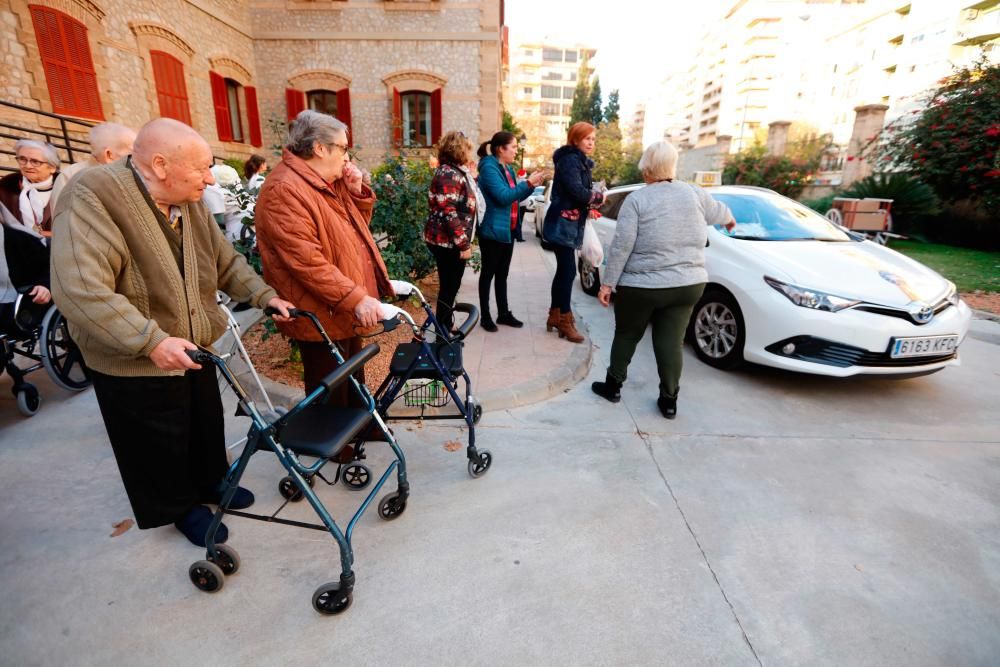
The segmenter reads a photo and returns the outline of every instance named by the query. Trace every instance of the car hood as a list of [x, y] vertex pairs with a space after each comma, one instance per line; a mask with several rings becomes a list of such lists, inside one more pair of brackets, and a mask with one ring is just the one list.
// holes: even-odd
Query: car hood
[[778, 269], [772, 276], [799, 286], [828, 292], [839, 296], [887, 305], [904, 306], [914, 301], [932, 303], [946, 296], [950, 286], [939, 274], [921, 264], [885, 247], [869, 242], [764, 241], [731, 240], [753, 255], [763, 266]]

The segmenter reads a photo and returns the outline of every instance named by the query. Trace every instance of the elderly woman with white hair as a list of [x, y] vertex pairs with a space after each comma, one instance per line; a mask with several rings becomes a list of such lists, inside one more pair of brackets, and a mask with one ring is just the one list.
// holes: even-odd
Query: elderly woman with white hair
[[605, 381], [592, 383], [592, 391], [612, 402], [617, 402], [634, 352], [648, 325], [652, 324], [652, 341], [660, 383], [657, 405], [666, 419], [675, 419], [682, 363], [682, 346], [684, 333], [693, 308], [702, 294], [707, 280], [704, 257], [708, 225], [722, 225], [731, 229], [734, 223], [729, 209], [697, 186], [675, 181], [678, 152], [668, 142], [657, 142], [645, 150], [639, 164], [646, 186], [630, 194], [621, 207], [602, 285], [598, 297], [603, 306], [610, 306], [611, 292], [615, 292], [615, 332]]
[[50, 144], [31, 140], [18, 140], [15, 145], [15, 155], [19, 170], [0, 179], [0, 286], [0, 329], [8, 330], [18, 291], [26, 291], [36, 304], [47, 304], [51, 299], [49, 289], [49, 251], [46, 239], [51, 221], [51, 192], [54, 178], [60, 166], [59, 154]]

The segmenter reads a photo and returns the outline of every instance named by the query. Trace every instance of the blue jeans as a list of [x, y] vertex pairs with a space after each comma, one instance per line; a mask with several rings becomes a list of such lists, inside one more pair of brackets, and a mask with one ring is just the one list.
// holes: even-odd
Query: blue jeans
[[574, 248], [567, 246], [553, 245], [552, 249], [557, 259], [557, 270], [552, 282], [551, 291], [551, 308], [558, 308], [561, 313], [571, 313], [571, 308], [570, 304], [573, 282], [576, 276], [576, 252]]

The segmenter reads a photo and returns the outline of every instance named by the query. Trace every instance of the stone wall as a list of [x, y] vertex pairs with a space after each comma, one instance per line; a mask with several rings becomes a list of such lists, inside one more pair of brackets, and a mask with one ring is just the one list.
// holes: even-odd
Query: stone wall
[[[488, 136], [500, 127], [500, 0], [444, 0], [417, 2], [354, 0], [318, 3], [294, 0], [30, 0], [65, 13], [86, 24], [105, 119], [136, 127], [159, 115], [149, 51], [163, 51], [183, 62], [192, 126], [205, 137], [218, 157], [246, 157], [255, 152], [268, 153], [279, 137], [267, 120], [275, 119], [278, 131], [286, 119], [285, 92], [291, 77], [314, 69], [332, 73], [350, 87], [354, 141], [366, 161], [376, 161], [391, 149], [391, 89], [384, 80], [401, 72], [432, 75], [442, 90], [442, 130], [459, 129], [472, 138]], [[27, 0], [0, 0], [0, 90], [3, 100], [46, 111], [53, 111]], [[240, 100], [244, 142], [223, 142], [218, 139], [209, 76], [211, 70], [257, 90], [264, 146], [258, 150], [248, 144], [245, 97]], [[58, 127], [56, 122], [0, 106], [0, 119], [32, 127]], [[0, 156], [2, 164], [13, 164], [7, 156]]]

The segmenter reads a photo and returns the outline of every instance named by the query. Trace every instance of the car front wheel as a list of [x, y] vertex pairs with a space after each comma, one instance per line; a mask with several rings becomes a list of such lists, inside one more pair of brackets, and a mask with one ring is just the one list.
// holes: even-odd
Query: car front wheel
[[601, 286], [600, 273], [598, 268], [592, 266], [581, 258], [578, 262], [578, 268], [581, 286], [584, 292], [589, 295], [596, 297], [598, 294]]
[[734, 297], [726, 291], [718, 289], [708, 289], [696, 306], [689, 323], [688, 336], [694, 346], [695, 353], [701, 361], [720, 369], [733, 369], [742, 363], [745, 340], [745, 326], [741, 310]]

